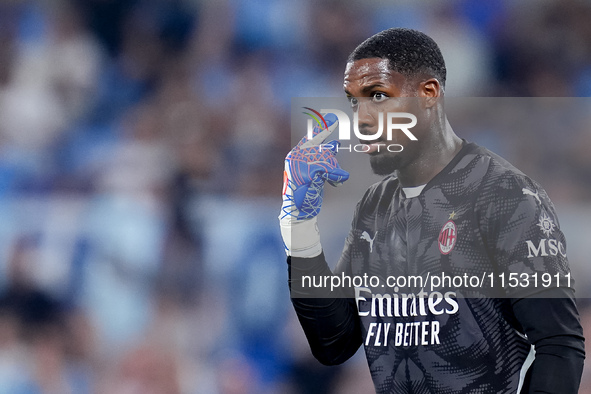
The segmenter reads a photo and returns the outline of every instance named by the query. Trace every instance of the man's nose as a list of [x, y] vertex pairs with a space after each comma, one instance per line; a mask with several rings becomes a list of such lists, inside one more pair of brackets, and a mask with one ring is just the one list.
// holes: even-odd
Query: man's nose
[[366, 99], [360, 99], [357, 108], [354, 118], [354, 123], [357, 119], [357, 124], [353, 126], [358, 128], [360, 134], [367, 135], [375, 135], [381, 125], [380, 118], [380, 114], [372, 104], [370, 100]]

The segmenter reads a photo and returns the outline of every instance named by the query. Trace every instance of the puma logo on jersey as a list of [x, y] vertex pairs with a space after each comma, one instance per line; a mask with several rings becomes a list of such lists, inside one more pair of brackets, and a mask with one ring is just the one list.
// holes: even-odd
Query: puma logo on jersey
[[370, 243], [370, 253], [372, 253], [373, 249], [373, 243], [378, 233], [377, 230], [372, 239], [367, 231], [363, 231], [363, 232], [361, 235], [360, 239], [362, 239]]
[[542, 204], [538, 194], [538, 192], [534, 192], [526, 188], [523, 188], [522, 191], [524, 195], [529, 195], [535, 197], [539, 204]]

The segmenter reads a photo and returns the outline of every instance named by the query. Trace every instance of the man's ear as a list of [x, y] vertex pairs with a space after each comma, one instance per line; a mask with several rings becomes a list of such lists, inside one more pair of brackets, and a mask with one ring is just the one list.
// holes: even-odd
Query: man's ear
[[421, 82], [419, 86], [419, 96], [425, 99], [423, 101], [426, 108], [432, 107], [438, 102], [439, 98], [443, 96], [443, 89], [439, 81], [433, 77], [429, 79]]

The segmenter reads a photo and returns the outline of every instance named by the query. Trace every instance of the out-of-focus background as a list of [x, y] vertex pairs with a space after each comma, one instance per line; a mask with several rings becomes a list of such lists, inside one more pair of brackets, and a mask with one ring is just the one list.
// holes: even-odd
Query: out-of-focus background
[[[361, 353], [341, 367], [323, 368], [312, 357], [289, 304], [285, 260], [277, 224], [284, 157], [290, 148], [290, 99], [299, 96], [340, 96], [346, 56], [365, 38], [385, 28], [400, 26], [422, 29], [440, 44], [449, 69], [448, 96], [548, 96], [584, 97], [591, 96], [591, 2], [574, 0], [404, 1], [178, 0], [9, 0], [0, 2], [0, 394], [93, 393], [126, 394], [351, 393], [372, 392], [365, 359]], [[470, 128], [470, 118], [459, 121], [458, 135], [488, 146], [542, 183], [555, 203], [572, 250], [582, 251], [569, 257], [581, 284], [591, 283], [587, 248], [591, 234], [591, 118], [578, 117], [575, 124], [543, 118], [537, 121], [553, 127], [523, 131], [518, 128]], [[584, 324], [591, 333], [591, 311], [586, 300], [579, 300]], [[591, 393], [591, 367], [587, 368], [581, 393]]]

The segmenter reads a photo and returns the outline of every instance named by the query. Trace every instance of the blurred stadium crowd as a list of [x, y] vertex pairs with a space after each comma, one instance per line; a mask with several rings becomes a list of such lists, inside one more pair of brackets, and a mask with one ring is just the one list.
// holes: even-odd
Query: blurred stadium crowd
[[[299, 96], [342, 96], [342, 72], [348, 53], [361, 41], [377, 31], [397, 25], [423, 30], [439, 42], [449, 68], [447, 95], [501, 97], [577, 97], [590, 109], [591, 85], [591, 2], [579, 0], [402, 1], [180, 0], [10, 0], [0, 3], [0, 394], [91, 393], [127, 394], [350, 393], [368, 392], [372, 388], [363, 356], [336, 368], [321, 368], [312, 358], [289, 305], [283, 250], [277, 228], [283, 158], [290, 148], [290, 99]], [[591, 218], [591, 115], [570, 128], [563, 124], [519, 134], [515, 129], [470, 129], [467, 119], [457, 134], [486, 145], [540, 181], [557, 204], [568, 213], [582, 240], [591, 233], [584, 218]], [[591, 333], [591, 310], [582, 299], [583, 321]], [[584, 385], [591, 381], [591, 371], [585, 375]], [[570, 262], [584, 267], [587, 261]]]

